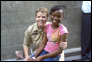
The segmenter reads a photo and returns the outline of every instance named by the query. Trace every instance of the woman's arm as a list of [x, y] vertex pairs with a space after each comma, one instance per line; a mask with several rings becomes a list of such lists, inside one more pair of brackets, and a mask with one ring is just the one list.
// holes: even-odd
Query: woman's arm
[[[51, 53], [45, 55], [39, 56], [43, 59], [44, 59], [56, 56], [60, 54], [60, 52], [61, 54], [63, 49], [60, 47], [60, 44], [58, 50], [55, 51]], [[66, 34], [63, 34], [60, 38], [59, 42], [60, 40], [59, 44], [61, 42], [65, 42], [66, 38]]]
[[29, 57], [28, 53], [29, 49], [29, 47], [25, 46], [23, 47], [24, 51], [25, 57], [24, 61], [27, 61], [28, 56]]
[[43, 50], [47, 42], [47, 37], [46, 32], [44, 32], [43, 37], [42, 43], [41, 44], [36, 53], [34, 57], [36, 58]]

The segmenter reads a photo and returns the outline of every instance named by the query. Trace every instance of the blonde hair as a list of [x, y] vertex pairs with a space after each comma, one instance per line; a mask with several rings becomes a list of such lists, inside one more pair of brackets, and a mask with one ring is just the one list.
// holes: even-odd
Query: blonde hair
[[47, 18], [48, 16], [48, 9], [44, 7], [41, 7], [37, 9], [35, 13], [35, 17], [36, 16], [38, 12], [47, 13]]

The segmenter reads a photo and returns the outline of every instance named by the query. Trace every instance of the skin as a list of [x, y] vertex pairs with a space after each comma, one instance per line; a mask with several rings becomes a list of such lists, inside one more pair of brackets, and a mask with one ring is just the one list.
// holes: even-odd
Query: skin
[[61, 22], [63, 18], [63, 10], [57, 10], [59, 11], [52, 12], [51, 15], [51, 19], [52, 25], [50, 26], [54, 29], [56, 29], [60, 26], [59, 23], [61, 23]]
[[[33, 60], [30, 61], [42, 61], [44, 59], [56, 56], [61, 53], [62, 53], [62, 49], [63, 50], [61, 46], [59, 45], [59, 48], [55, 51], [54, 51], [51, 53], [45, 55], [39, 56], [38, 56], [43, 50], [46, 44], [47, 44], [47, 39], [48, 41], [47, 37], [46, 32], [44, 32], [43, 39], [42, 43], [41, 44], [34, 57], [37, 59]], [[51, 17], [52, 25], [51, 24], [52, 29], [57, 29], [60, 25], [58, 24], [62, 21], [63, 17], [63, 11], [62, 10], [60, 11], [56, 11], [51, 13]], [[61, 42], [65, 42], [66, 40], [66, 34], [63, 34], [63, 35], [59, 37], [59, 43]], [[31, 59], [32, 59], [32, 58], [31, 57]]]
[[45, 24], [47, 21], [48, 20], [47, 13], [38, 12], [36, 18], [36, 20], [38, 28], [42, 29], [43, 27], [44, 29]]
[[[39, 29], [43, 29], [45, 25], [45, 24], [47, 21], [48, 20], [47, 13], [38, 12], [36, 16], [36, 19], [37, 25]], [[38, 52], [35, 57], [36, 57], [37, 57], [36, 59], [37, 60], [35, 60], [32, 58], [30, 58], [29, 54], [28, 56], [29, 47], [25, 47], [27, 46], [23, 47], [24, 51], [25, 57], [24, 61], [36, 61], [40, 61], [47, 57], [48, 55], [46, 57], [44, 56], [40, 56], [38, 57], [36, 56], [38, 56]], [[44, 39], [39, 49], [38, 48], [39, 55], [45, 46], [47, 42], [47, 40], [46, 33], [43, 34], [44, 38], [43, 36]], [[62, 42], [61, 44], [60, 42], [60, 48], [61, 48], [65, 49], [67, 47], [67, 42], [65, 43], [66, 42]], [[51, 54], [51, 57], [53, 54], [55, 53]], [[58, 25], [58, 24], [57, 23], [57, 25]], [[65, 41], [66, 41], [66, 40], [65, 39]], [[42, 47], [42, 48], [41, 49], [41, 47]], [[61, 51], [62, 51], [62, 50], [61, 49]]]

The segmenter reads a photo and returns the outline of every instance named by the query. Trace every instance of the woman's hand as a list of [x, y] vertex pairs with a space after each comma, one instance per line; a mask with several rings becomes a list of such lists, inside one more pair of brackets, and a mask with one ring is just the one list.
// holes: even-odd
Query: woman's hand
[[66, 38], [65, 42], [61, 42], [60, 45], [60, 46], [62, 49], [66, 49], [67, 47], [67, 40]]
[[24, 57], [24, 61], [28, 61], [28, 58], [31, 58], [29, 56], [25, 58]]
[[35, 60], [38, 61], [42, 61], [43, 60], [43, 56], [38, 56], [38, 58], [37, 56]]

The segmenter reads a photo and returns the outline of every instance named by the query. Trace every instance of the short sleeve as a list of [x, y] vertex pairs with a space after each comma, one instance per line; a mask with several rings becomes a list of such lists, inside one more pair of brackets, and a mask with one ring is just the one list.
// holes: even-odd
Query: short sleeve
[[30, 44], [30, 43], [32, 39], [30, 35], [30, 31], [32, 27], [31, 25], [29, 28], [28, 26], [28, 28], [25, 32], [24, 41], [23, 46], [28, 46], [29, 48]]
[[66, 34], [70, 34], [69, 33], [66, 27], [64, 25], [60, 31], [60, 35], [62, 35], [66, 33]]

